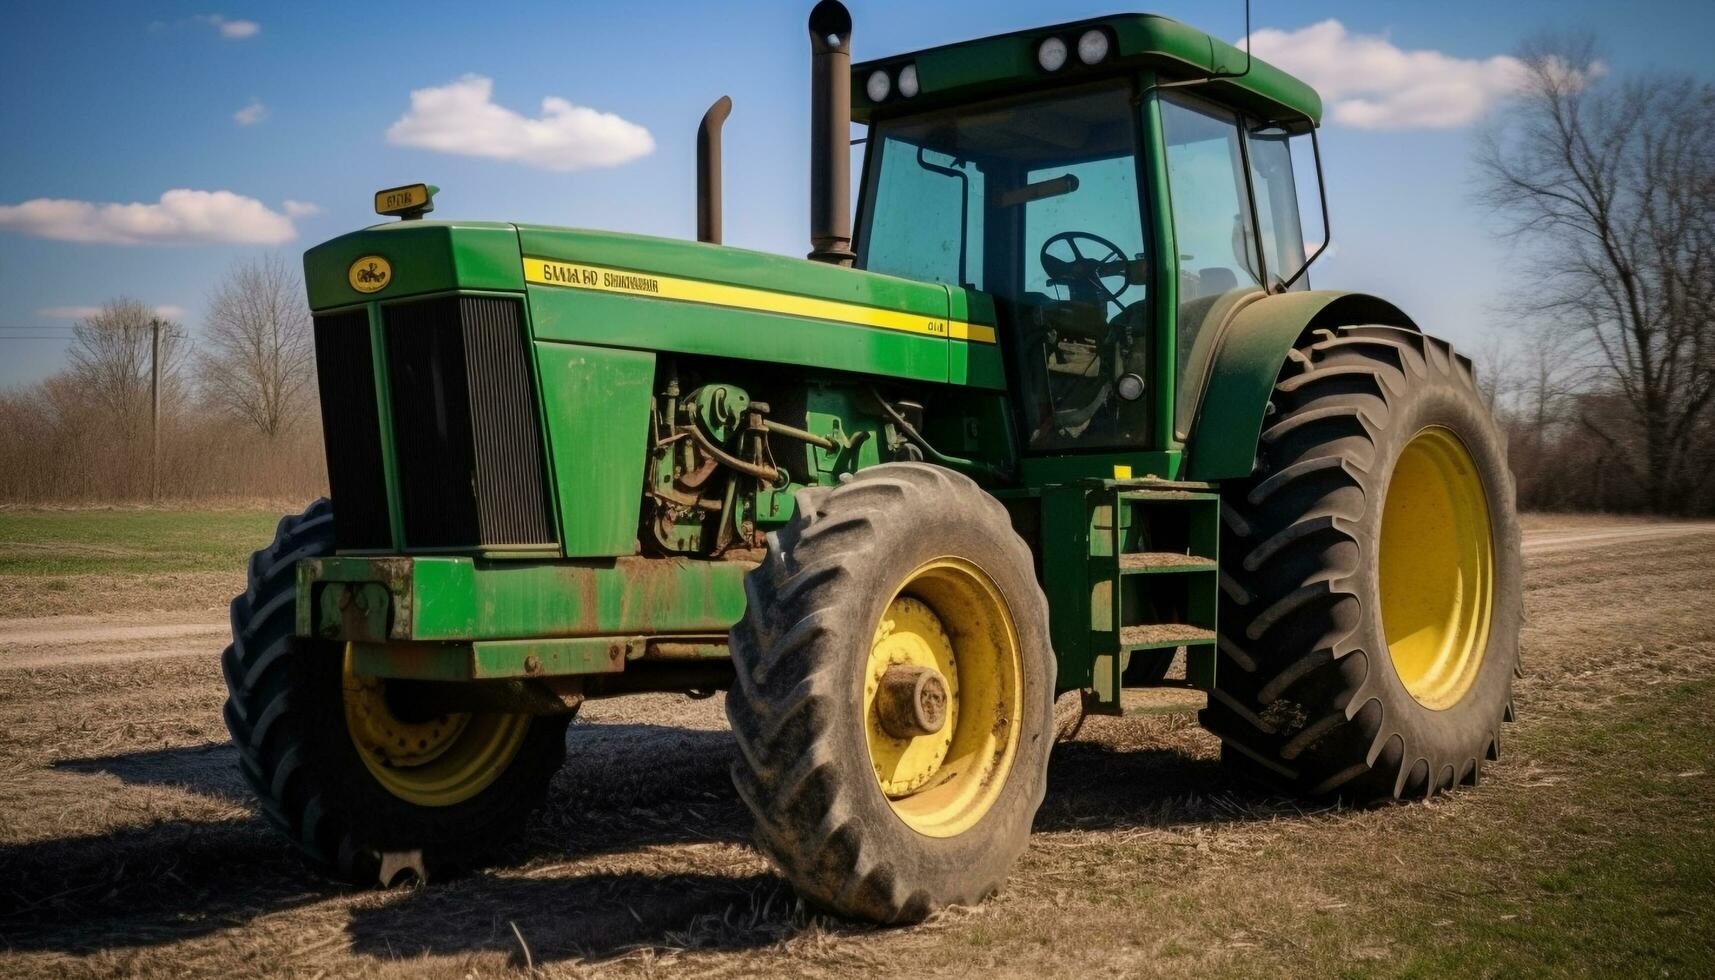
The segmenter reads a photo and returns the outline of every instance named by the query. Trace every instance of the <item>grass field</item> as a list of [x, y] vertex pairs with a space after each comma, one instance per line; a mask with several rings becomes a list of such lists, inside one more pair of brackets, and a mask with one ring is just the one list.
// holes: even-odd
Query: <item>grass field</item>
[[0, 575], [39, 575], [128, 574], [173, 571], [210, 572], [241, 568], [251, 552], [269, 541], [280, 516], [278, 512], [258, 510], [210, 511], [140, 510], [0, 511]]
[[216, 511], [125, 509], [39, 510], [0, 510], [0, 618], [80, 613], [214, 607], [225, 603], [240, 585], [249, 554], [269, 541], [281, 514], [275, 510], [222, 510]]
[[[1224, 775], [1214, 741], [1184, 717], [1097, 719], [1056, 751], [1031, 847], [1002, 895], [978, 908], [950, 910], [913, 929], [874, 930], [809, 914], [748, 842], [748, 823], [725, 775], [734, 751], [717, 699], [654, 696], [589, 704], [569, 735], [569, 758], [528, 838], [491, 870], [418, 888], [351, 892], [311, 875], [253, 810], [222, 728], [217, 636], [196, 649], [132, 659], [125, 647], [84, 649], [78, 663], [7, 669], [0, 650], [0, 976], [490, 976], [544, 975], [847, 976], [1712, 976], [1715, 967], [1715, 534], [1704, 532], [1527, 549], [1527, 617], [1518, 716], [1480, 787], [1429, 803], [1354, 810], [1284, 800]], [[164, 550], [186, 575], [238, 576], [206, 566], [257, 526], [266, 537], [273, 515], [180, 516], [151, 531], [91, 530], [81, 546]], [[148, 575], [115, 554], [111, 571], [14, 566], [7, 549], [0, 583], [70, 577], [114, 596]], [[1601, 531], [1612, 522], [1532, 518], [1533, 535]]]

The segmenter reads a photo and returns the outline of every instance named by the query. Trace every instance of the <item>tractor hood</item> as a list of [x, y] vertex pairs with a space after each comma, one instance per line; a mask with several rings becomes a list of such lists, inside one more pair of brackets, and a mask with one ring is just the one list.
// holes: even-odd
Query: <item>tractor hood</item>
[[445, 292], [504, 292], [525, 294], [533, 339], [756, 360], [933, 382], [1004, 388], [992, 301], [982, 293], [765, 253], [695, 242], [618, 233], [500, 223], [408, 221], [375, 226], [319, 244], [304, 255], [311, 309], [321, 311]]

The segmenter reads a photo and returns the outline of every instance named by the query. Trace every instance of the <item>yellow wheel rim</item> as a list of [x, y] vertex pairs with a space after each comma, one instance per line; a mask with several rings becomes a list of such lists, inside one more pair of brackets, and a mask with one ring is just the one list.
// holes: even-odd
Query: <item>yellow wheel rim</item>
[[1379, 575], [1382, 622], [1392, 663], [1408, 693], [1426, 707], [1438, 710], [1454, 706], [1471, 687], [1484, 657], [1493, 598], [1494, 568], [1490, 518], [1483, 486], [1468, 450], [1451, 430], [1437, 426], [1423, 429], [1406, 446], [1395, 465], [1386, 496], [1380, 536]]
[[[907, 825], [926, 836], [953, 837], [973, 827], [988, 811], [1004, 787], [1017, 749], [1022, 708], [1022, 660], [1017, 632], [1004, 599], [988, 576], [973, 564], [955, 558], [939, 558], [914, 569], [892, 599], [874, 633], [863, 681], [867, 747], [876, 777], [893, 810]], [[946, 689], [945, 722], [937, 732], [907, 738], [894, 737], [883, 727], [876, 702], [883, 674], [894, 665], [932, 669]]]
[[354, 670], [350, 645], [345, 652], [342, 681], [344, 709], [348, 732], [364, 765], [387, 792], [407, 802], [430, 807], [450, 806], [472, 798], [495, 781], [513, 760], [526, 737], [532, 718], [527, 713], [454, 713], [421, 720], [401, 719], [387, 700], [385, 679], [357, 675]]

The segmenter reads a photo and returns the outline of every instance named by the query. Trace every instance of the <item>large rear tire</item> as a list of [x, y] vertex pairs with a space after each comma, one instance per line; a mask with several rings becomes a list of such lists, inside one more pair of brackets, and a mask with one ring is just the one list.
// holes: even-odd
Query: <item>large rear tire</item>
[[[801, 491], [794, 521], [769, 537], [768, 557], [746, 578], [747, 614], [730, 632], [737, 677], [726, 707], [741, 752], [732, 772], [737, 791], [754, 816], [758, 843], [806, 899], [838, 913], [882, 923], [913, 922], [946, 905], [977, 903], [998, 889], [1023, 850], [1046, 787], [1046, 766], [1054, 738], [1053, 695], [1055, 664], [1047, 632], [1047, 608], [1029, 552], [995, 499], [964, 476], [923, 463], [871, 467], [838, 487]], [[942, 723], [900, 732], [896, 703], [886, 700], [894, 677], [931, 678]]]
[[1475, 385], [1469, 363], [1444, 342], [1409, 329], [1374, 325], [1315, 330], [1290, 357], [1277, 382], [1253, 477], [1224, 490], [1223, 601], [1217, 683], [1201, 721], [1222, 739], [1225, 761], [1301, 794], [1361, 801], [1427, 796], [1478, 780], [1484, 762], [1499, 757], [1499, 724], [1510, 715], [1522, 608], [1519, 530], [1503, 438]]
[[397, 710], [382, 681], [354, 676], [344, 645], [295, 637], [296, 564], [301, 560], [333, 553], [332, 506], [324, 498], [299, 515], [282, 518], [273, 544], [252, 556], [247, 590], [231, 603], [233, 641], [221, 658], [229, 695], [223, 714], [239, 753], [240, 767], [269, 821], [287, 835], [300, 852], [324, 872], [356, 884], [385, 884], [404, 868], [425, 875], [472, 865], [519, 834], [525, 817], [542, 802], [550, 779], [564, 761], [567, 716], [536, 717], [494, 713], [419, 716]]

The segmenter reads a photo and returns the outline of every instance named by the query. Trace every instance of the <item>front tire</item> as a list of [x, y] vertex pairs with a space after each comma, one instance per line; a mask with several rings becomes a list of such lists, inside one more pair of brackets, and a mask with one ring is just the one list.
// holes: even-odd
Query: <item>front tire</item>
[[567, 716], [538, 717], [493, 713], [422, 717], [395, 710], [382, 680], [354, 675], [345, 645], [295, 636], [296, 564], [303, 559], [333, 554], [333, 513], [325, 498], [300, 515], [283, 517], [273, 544], [252, 556], [247, 590], [231, 603], [233, 642], [223, 653], [222, 665], [229, 693], [223, 716], [239, 753], [240, 768], [267, 817], [318, 869], [352, 883], [386, 886], [404, 868], [423, 875], [470, 866], [519, 834], [525, 817], [542, 802], [550, 779], [564, 761]]
[[[732, 771], [736, 788], [755, 818], [757, 841], [806, 899], [838, 913], [881, 923], [911, 923], [948, 904], [975, 904], [997, 890], [1023, 850], [1046, 787], [1046, 767], [1053, 740], [1054, 659], [1047, 634], [1047, 608], [1028, 549], [1012, 528], [1004, 508], [971, 480], [936, 466], [903, 462], [872, 467], [837, 487], [801, 491], [793, 523], [770, 536], [767, 558], [746, 580], [747, 611], [730, 635], [737, 680], [726, 706], [741, 754]], [[885, 690], [895, 673], [937, 679], [943, 724], [901, 732]]]
[[1224, 490], [1220, 661], [1203, 724], [1222, 738], [1224, 761], [1303, 795], [1339, 797], [1356, 802], [1427, 796], [1478, 780], [1483, 762], [1499, 757], [1499, 724], [1510, 715], [1522, 609], [1520, 536], [1503, 438], [1475, 385], [1469, 362], [1440, 340], [1394, 326], [1354, 326], [1315, 330], [1282, 368], [1258, 448], [1254, 477]]

